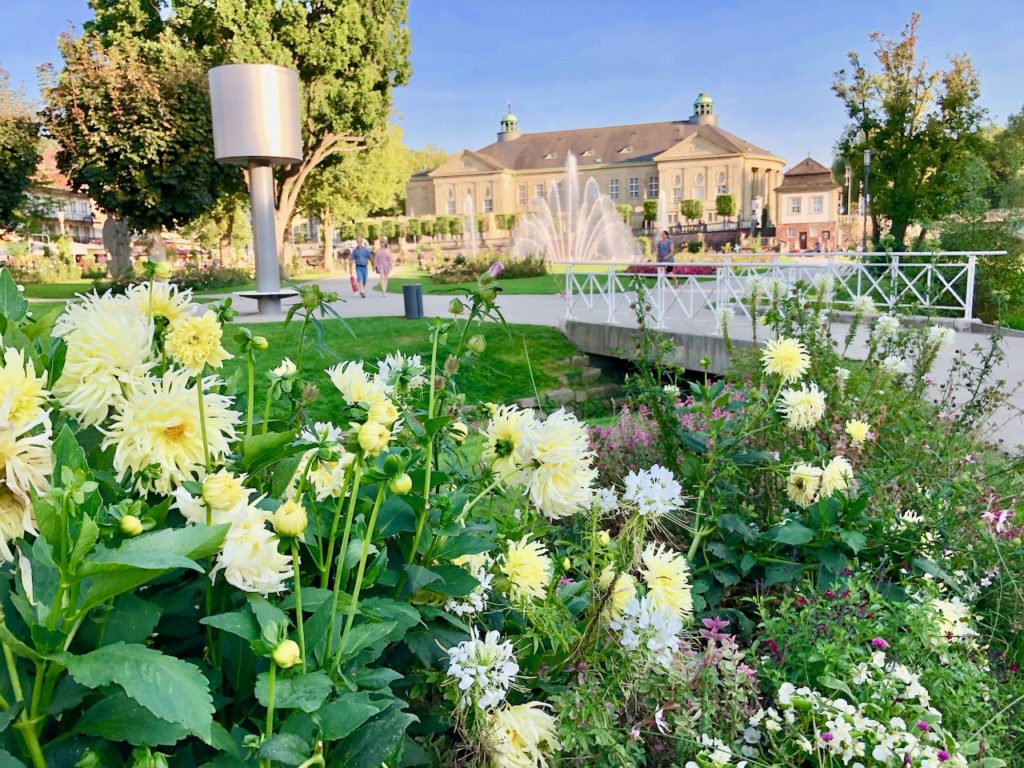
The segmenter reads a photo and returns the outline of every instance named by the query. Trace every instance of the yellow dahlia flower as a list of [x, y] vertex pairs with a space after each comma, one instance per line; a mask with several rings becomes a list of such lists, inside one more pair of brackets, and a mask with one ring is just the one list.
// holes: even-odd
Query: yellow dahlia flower
[[519, 542], [508, 541], [508, 548], [500, 563], [499, 569], [507, 577], [509, 584], [509, 597], [514, 602], [526, 602], [532, 599], [544, 598], [547, 587], [551, 580], [553, 571], [552, 562], [543, 544], [535, 541], [528, 541], [528, 536], [524, 536]]
[[693, 607], [688, 565], [685, 556], [660, 544], [649, 544], [641, 556], [643, 566], [642, 573], [648, 588], [648, 597], [656, 607], [671, 610], [681, 620], [690, 619], [693, 615]]
[[169, 357], [195, 375], [201, 373], [206, 366], [216, 369], [222, 367], [224, 361], [232, 357], [221, 345], [223, 331], [215, 313], [209, 310], [198, 317], [193, 316], [182, 319], [172, 325], [165, 341], [165, 349]]
[[515, 477], [515, 470], [525, 462], [526, 458], [524, 439], [527, 433], [535, 425], [535, 415], [532, 409], [523, 410], [513, 405], [502, 405], [494, 408], [493, 414], [484, 433], [485, 438], [484, 457], [491, 465], [492, 470], [499, 476], [514, 482], [521, 478]]
[[825, 394], [812, 382], [811, 385], [803, 384], [800, 389], [785, 389], [780, 396], [780, 402], [777, 407], [778, 411], [786, 418], [788, 427], [795, 429], [804, 429], [811, 428], [821, 420], [825, 411]]
[[386, 448], [391, 437], [391, 432], [383, 425], [373, 421], [369, 421], [358, 427], [358, 440], [360, 447], [367, 455], [372, 456], [379, 454]]
[[[103, 447], [114, 446], [113, 465], [117, 476], [124, 476], [129, 470], [135, 474], [135, 488], [140, 491], [155, 491], [162, 494], [170, 494], [174, 487], [202, 472], [204, 465], [203, 441], [198, 411], [198, 395], [187, 371], [171, 369], [161, 378], [148, 377], [139, 381], [126, 399], [119, 404], [109, 427], [104, 432]], [[231, 407], [231, 399], [218, 394], [205, 393], [205, 417], [210, 457], [216, 461], [227, 455], [240, 416]]]
[[15, 559], [11, 544], [20, 539], [27, 533], [37, 535], [31, 502], [15, 494], [6, 485], [0, 485], [0, 556], [6, 561], [11, 562]]
[[785, 337], [780, 337], [768, 341], [762, 353], [762, 363], [765, 373], [779, 375], [786, 384], [799, 380], [810, 367], [810, 357], [805, 345], [796, 339]]
[[257, 510], [253, 510], [250, 519], [232, 524], [226, 536], [222, 550], [217, 559], [217, 564], [211, 573], [211, 578], [220, 571], [224, 572], [225, 580], [240, 590], [266, 595], [283, 591], [292, 574], [291, 559], [279, 551], [279, 539], [264, 526], [264, 518], [259, 515]]
[[487, 722], [485, 740], [492, 768], [546, 768], [549, 764], [549, 756], [559, 749], [556, 719], [545, 710], [546, 704], [534, 701], [519, 705], [506, 705], [490, 714]]
[[22, 425], [34, 422], [44, 415], [42, 407], [50, 393], [44, 388], [44, 379], [36, 375], [35, 369], [31, 360], [26, 360], [23, 351], [11, 347], [4, 350], [3, 359], [4, 363], [0, 370], [0, 396], [10, 399], [9, 419], [15, 424]]
[[869, 424], [860, 420], [848, 420], [845, 425], [845, 431], [850, 437], [853, 445], [859, 445], [867, 438], [870, 428]]
[[[612, 618], [616, 618], [621, 615], [627, 604], [636, 597], [636, 582], [632, 575], [623, 572], [615, 579], [615, 567], [609, 565], [604, 570], [599, 579], [599, 584], [602, 590], [606, 591], [611, 590], [606, 603], [605, 609]], [[612, 578], [616, 580], [612, 588]]]
[[827, 498], [838, 492], [844, 492], [848, 490], [853, 479], [853, 467], [845, 457], [838, 456], [832, 459], [824, 468], [821, 475], [819, 494], [822, 498]]
[[138, 380], [144, 377], [155, 363], [151, 359], [152, 323], [129, 308], [123, 297], [97, 296], [84, 296], [80, 303], [70, 305], [57, 321], [53, 334], [64, 338], [67, 345], [65, 361], [60, 378], [54, 386], [54, 394], [60, 400], [62, 409], [87, 426], [97, 425], [106, 418], [110, 409], [117, 406]]
[[49, 418], [45, 414], [34, 422], [23, 424], [15, 423], [10, 416], [12, 398], [8, 397], [0, 406], [0, 469], [2, 482], [6, 489], [26, 503], [30, 503], [32, 491], [41, 494], [49, 489], [49, 477], [53, 468], [51, 451], [52, 445]]
[[524, 435], [521, 441], [522, 452], [528, 463], [526, 468], [531, 502], [552, 520], [564, 518], [589, 505], [593, 497], [592, 485], [597, 474], [584, 425], [562, 408], [540, 423], [534, 424]]
[[385, 398], [373, 402], [368, 411], [367, 419], [387, 427], [389, 427], [398, 419], [399, 414], [393, 403], [389, 400]]
[[171, 326], [183, 319], [192, 316], [193, 301], [190, 289], [180, 289], [172, 283], [152, 282], [152, 293], [150, 293], [150, 283], [142, 283], [131, 286], [125, 294], [129, 307], [143, 317], [165, 318]]
[[275, 531], [282, 537], [300, 537], [304, 532], [308, 523], [308, 516], [303, 504], [293, 500], [285, 500], [271, 517], [271, 521]]
[[820, 488], [823, 469], [806, 464], [801, 464], [793, 467], [787, 480], [787, 496], [795, 503], [802, 507], [806, 508], [813, 504]]
[[237, 508], [249, 502], [251, 491], [244, 486], [245, 475], [239, 476], [232, 475], [227, 469], [222, 469], [217, 472], [209, 475], [202, 482], [202, 497], [214, 513], [227, 512]]

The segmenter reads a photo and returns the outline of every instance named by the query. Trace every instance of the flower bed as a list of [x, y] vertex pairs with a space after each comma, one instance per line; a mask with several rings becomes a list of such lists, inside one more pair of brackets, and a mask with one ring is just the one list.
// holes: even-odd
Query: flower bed
[[668, 273], [678, 276], [686, 275], [699, 276], [715, 275], [717, 268], [713, 266], [667, 263], [665, 264], [655, 264], [629, 265], [625, 271], [626, 274], [634, 274], [653, 275], [658, 273], [659, 269], [663, 269]]
[[[949, 336], [940, 329], [905, 329], [896, 318], [871, 322], [867, 360], [853, 366], [837, 355], [821, 301], [774, 292], [763, 318], [774, 337], [764, 350], [737, 350], [729, 381], [682, 381], [666, 363], [664, 345], [642, 322], [629, 408], [609, 430], [590, 430], [563, 409], [547, 415], [509, 405], [466, 403], [457, 380], [488, 354], [477, 323], [499, 321], [492, 275], [464, 295], [461, 317], [429, 322], [430, 354], [341, 363], [325, 371], [343, 404], [316, 420], [318, 392], [300, 377], [305, 344], [337, 296], [307, 285], [289, 320], [302, 324], [294, 355], [269, 372], [266, 396], [255, 399], [254, 364], [269, 346], [255, 327], [224, 337], [231, 306], [197, 307], [189, 291], [157, 279], [157, 265], [147, 265], [147, 278], [120, 295], [91, 296], [48, 318], [33, 319], [8, 272], [0, 272], [4, 344], [0, 416], [5, 474], [0, 495], [0, 633], [7, 674], [0, 679], [1, 754], [11, 765], [54, 766], [534, 766], [998, 766], [1019, 763], [1021, 682], [1021, 477], [977, 441], [976, 430], [1001, 389], [986, 378], [996, 351], [957, 367], [977, 395], [966, 405], [924, 402], [924, 379]], [[217, 375], [233, 355], [245, 363], [229, 383]]]

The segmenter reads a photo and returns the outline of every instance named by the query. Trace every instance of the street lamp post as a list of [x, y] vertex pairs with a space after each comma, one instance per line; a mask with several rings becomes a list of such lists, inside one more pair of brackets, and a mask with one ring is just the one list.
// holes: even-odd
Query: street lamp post
[[867, 241], [868, 231], [867, 227], [868, 217], [868, 210], [870, 206], [870, 189], [869, 185], [870, 175], [871, 150], [867, 143], [869, 138], [865, 130], [858, 131], [858, 138], [860, 142], [864, 147], [863, 152], [863, 165], [864, 203], [862, 213], [862, 251], [867, 253]]
[[303, 156], [300, 123], [298, 73], [286, 68], [268, 64], [231, 64], [212, 68], [208, 73], [213, 122], [214, 154], [218, 161], [247, 167], [248, 171], [256, 273], [256, 292], [244, 295], [257, 299], [260, 314], [280, 313], [282, 298], [294, 295], [294, 291], [281, 289], [275, 221], [275, 198], [273, 165], [290, 165], [301, 162]]

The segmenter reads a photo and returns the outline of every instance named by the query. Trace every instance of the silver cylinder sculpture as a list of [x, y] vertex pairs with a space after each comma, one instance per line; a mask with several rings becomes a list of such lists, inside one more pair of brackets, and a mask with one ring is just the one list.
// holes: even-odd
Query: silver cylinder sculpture
[[212, 112], [215, 158], [220, 162], [248, 167], [256, 272], [256, 292], [248, 295], [257, 299], [260, 313], [279, 313], [281, 306], [281, 298], [295, 293], [281, 290], [275, 218], [273, 165], [291, 165], [302, 161], [298, 72], [271, 64], [230, 64], [212, 68], [208, 74]]

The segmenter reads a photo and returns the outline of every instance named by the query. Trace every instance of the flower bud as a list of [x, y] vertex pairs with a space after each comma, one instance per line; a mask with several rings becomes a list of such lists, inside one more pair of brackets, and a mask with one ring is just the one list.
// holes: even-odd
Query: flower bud
[[119, 525], [121, 532], [128, 536], [133, 537], [140, 535], [144, 530], [142, 522], [137, 516], [128, 514], [121, 517]]
[[390, 400], [386, 399], [379, 399], [371, 405], [368, 411], [368, 420], [390, 427], [398, 418], [398, 411]]
[[272, 516], [271, 521], [276, 532], [282, 537], [300, 537], [304, 532], [308, 522], [307, 512], [301, 504], [293, 500], [288, 500], [283, 503]]
[[390, 479], [402, 473], [404, 469], [404, 465], [402, 461], [398, 456], [391, 454], [386, 457], [383, 463], [383, 471]]
[[453, 376], [458, 373], [459, 367], [459, 359], [453, 355], [449, 355], [445, 362], [443, 367], [446, 374], [450, 376]]
[[272, 653], [272, 658], [275, 664], [283, 669], [288, 669], [294, 667], [302, 661], [299, 645], [294, 641], [287, 639], [280, 642], [274, 649]]
[[318, 399], [319, 393], [318, 387], [313, 384], [306, 384], [301, 391], [301, 398], [304, 404], [310, 404], [314, 402]]
[[598, 541], [602, 547], [608, 546], [611, 540], [610, 532], [606, 529], [602, 529], [602, 530], [598, 532]]
[[269, 343], [265, 336], [254, 336], [251, 343], [253, 348], [257, 350], [263, 351], [269, 348]]
[[288, 358], [284, 358], [280, 364], [272, 370], [272, 373], [279, 378], [283, 378], [295, 375], [297, 372], [297, 367], [295, 363]]
[[173, 269], [170, 263], [165, 260], [156, 262], [153, 273], [155, 278], [162, 280], [167, 280], [173, 275]]
[[475, 335], [468, 339], [467, 345], [468, 349], [475, 354], [480, 355], [486, 350], [486, 339], [481, 335]]
[[571, 570], [572, 565], [571, 561], [569, 557], [564, 557], [562, 561], [562, 566], [563, 570], [567, 572]]
[[452, 437], [456, 443], [462, 443], [467, 438], [469, 433], [467, 425], [461, 421], [457, 421], [452, 424], [451, 430]]
[[449, 304], [449, 310], [450, 314], [457, 316], [462, 314], [464, 310], [464, 306], [461, 300], [456, 298], [451, 300]]
[[372, 421], [368, 421], [359, 427], [358, 434], [358, 442], [361, 449], [368, 455], [377, 455], [386, 447], [390, 439], [391, 435], [390, 431], [383, 425]]
[[403, 472], [390, 480], [389, 485], [391, 492], [397, 495], [405, 495], [412, 489], [412, 479], [407, 473]]

